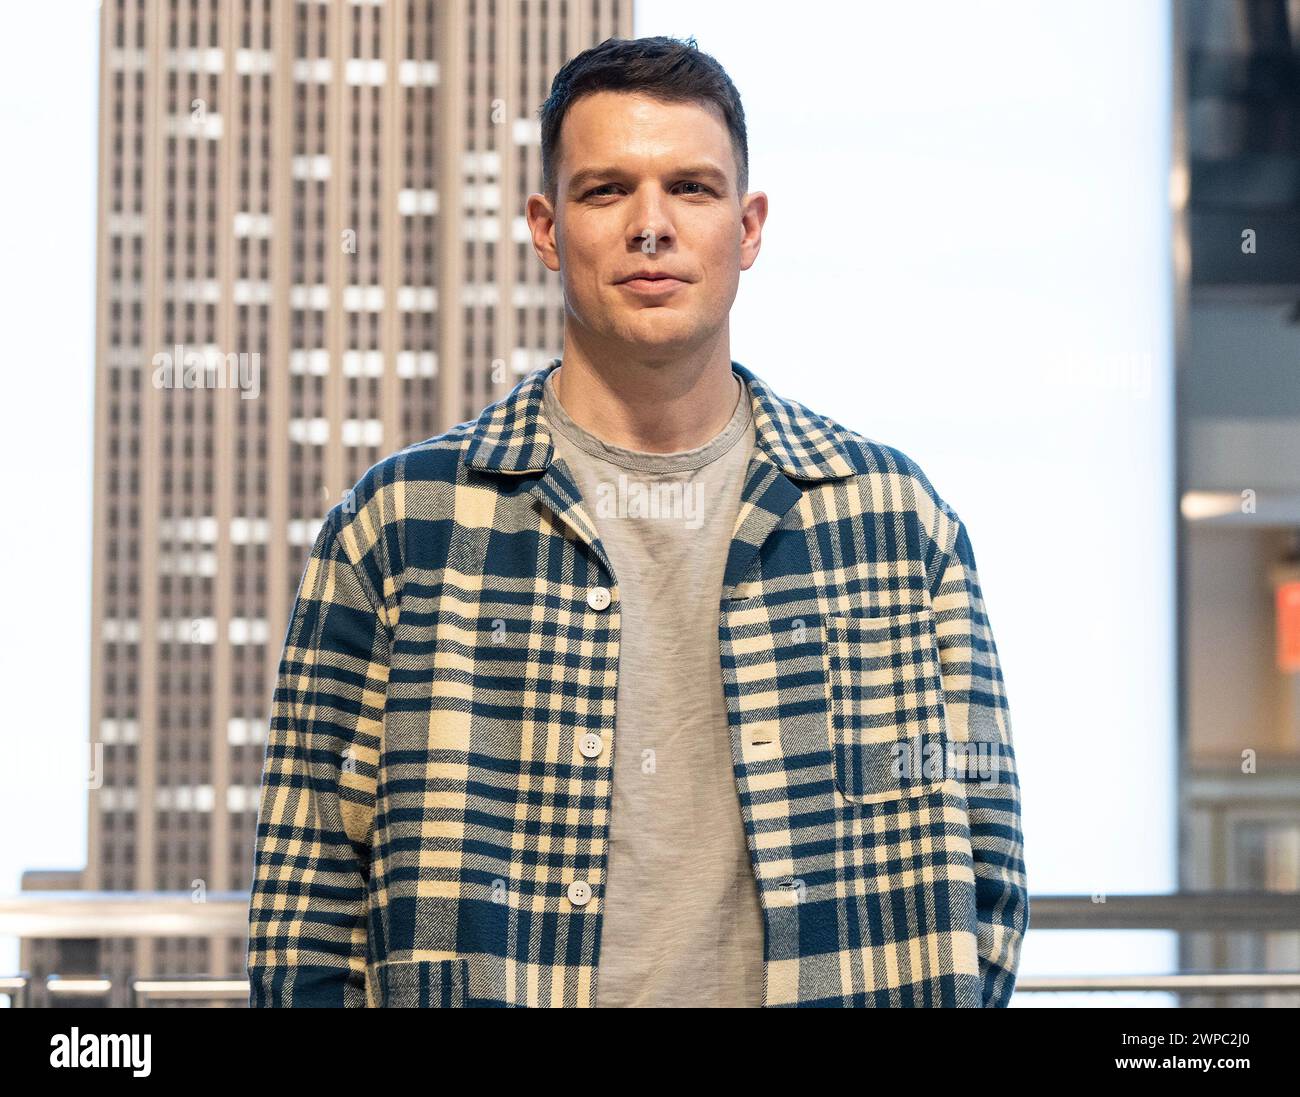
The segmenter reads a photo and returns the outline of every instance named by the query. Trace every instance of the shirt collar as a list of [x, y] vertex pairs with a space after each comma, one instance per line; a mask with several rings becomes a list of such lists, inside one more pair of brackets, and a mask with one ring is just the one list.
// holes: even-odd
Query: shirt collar
[[[754, 418], [756, 447], [787, 475], [800, 480], [834, 479], [852, 475], [857, 471], [844, 444], [844, 428], [795, 402], [781, 398], [755, 373], [733, 360], [730, 366], [747, 386]], [[518, 473], [545, 471], [552, 460], [553, 446], [543, 408], [544, 380], [562, 361], [556, 358], [526, 376], [503, 398], [487, 407], [472, 425], [465, 461], [469, 467], [486, 471]]]

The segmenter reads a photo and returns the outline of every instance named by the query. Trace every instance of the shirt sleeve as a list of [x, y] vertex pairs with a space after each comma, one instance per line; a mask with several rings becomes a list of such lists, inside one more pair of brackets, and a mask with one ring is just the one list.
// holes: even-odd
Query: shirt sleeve
[[330, 511], [315, 541], [294, 602], [277, 676], [262, 776], [249, 916], [248, 968], [251, 1007], [365, 1006], [368, 950], [367, 903], [378, 755], [390, 661], [390, 638], [377, 602], [345, 552], [340, 538], [341, 508]]
[[1008, 703], [998, 655], [980, 587], [973, 551], [964, 523], [953, 514], [957, 531], [932, 598], [950, 738], [962, 742], [954, 756], [964, 769], [976, 887], [978, 954], [985, 1007], [1006, 1007], [1014, 988], [1022, 941], [1028, 925], [1029, 905], [1023, 854], [1019, 788]]

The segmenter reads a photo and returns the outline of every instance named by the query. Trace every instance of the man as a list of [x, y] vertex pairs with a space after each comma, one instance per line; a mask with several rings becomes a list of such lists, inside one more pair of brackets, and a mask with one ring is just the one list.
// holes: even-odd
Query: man
[[607, 40], [564, 66], [542, 111], [544, 187], [526, 206], [535, 251], [565, 289], [564, 353], [472, 420], [379, 462], [326, 517], [303, 578], [286, 638], [265, 762], [247, 954], [253, 1005], [434, 1006], [1005, 1006], [1011, 994], [1028, 913], [1014, 756], [1004, 685], [965, 527], [908, 457], [785, 399], [729, 355], [728, 316], [742, 272], [756, 261], [768, 199], [748, 191], [746, 130], [739, 96], [723, 69], [691, 42]]

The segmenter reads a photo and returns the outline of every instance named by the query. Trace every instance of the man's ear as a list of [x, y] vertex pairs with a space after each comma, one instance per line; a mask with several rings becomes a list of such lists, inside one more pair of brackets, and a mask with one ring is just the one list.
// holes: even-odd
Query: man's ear
[[526, 216], [535, 252], [547, 268], [554, 272], [558, 272], [560, 268], [555, 237], [556, 230], [555, 207], [546, 195], [538, 193], [529, 195], [526, 205]]
[[768, 198], [764, 191], [747, 193], [741, 200], [742, 230], [740, 265], [740, 270], [748, 270], [756, 260], [761, 246], [761, 235], [768, 211]]

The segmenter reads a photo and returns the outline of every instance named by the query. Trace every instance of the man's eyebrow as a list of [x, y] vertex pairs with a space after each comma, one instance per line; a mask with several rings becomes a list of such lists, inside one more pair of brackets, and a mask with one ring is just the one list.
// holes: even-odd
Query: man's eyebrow
[[[614, 167], [598, 167], [579, 170], [571, 177], [569, 187], [570, 192], [577, 192], [587, 185], [596, 181], [621, 177], [625, 174], [621, 169]], [[725, 187], [728, 182], [728, 177], [726, 173], [712, 164], [696, 164], [676, 169], [672, 174], [679, 177], [692, 177], [709, 179]]]

